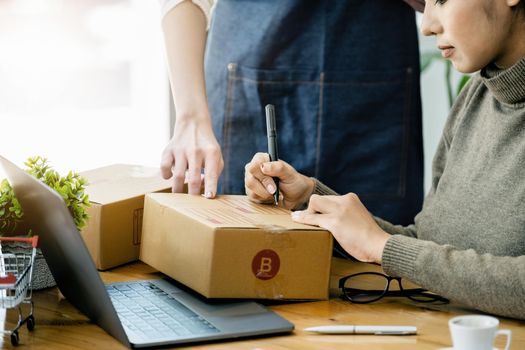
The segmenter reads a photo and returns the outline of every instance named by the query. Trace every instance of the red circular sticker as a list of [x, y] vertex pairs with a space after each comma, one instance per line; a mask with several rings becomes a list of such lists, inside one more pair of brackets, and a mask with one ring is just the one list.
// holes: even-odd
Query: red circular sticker
[[278, 273], [280, 266], [280, 259], [276, 252], [270, 249], [266, 249], [257, 253], [254, 257], [252, 261], [252, 271], [256, 278], [263, 280], [268, 280], [274, 277]]

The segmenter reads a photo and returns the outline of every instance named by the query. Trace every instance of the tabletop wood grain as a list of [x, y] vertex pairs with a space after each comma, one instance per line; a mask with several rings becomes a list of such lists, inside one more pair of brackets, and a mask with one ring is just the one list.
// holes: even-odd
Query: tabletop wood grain
[[[404, 298], [386, 298], [376, 303], [361, 305], [353, 304], [338, 297], [337, 282], [340, 277], [359, 271], [381, 271], [378, 266], [334, 259], [332, 265], [331, 288], [331, 299], [327, 301], [293, 302], [263, 302], [273, 310], [296, 325], [294, 332], [286, 335], [263, 337], [177, 347], [177, 349], [248, 349], [252, 350], [311, 349], [369, 349], [384, 350], [405, 349], [432, 350], [452, 346], [447, 324], [448, 320], [456, 315], [479, 312], [462, 308], [456, 305], [421, 305]], [[26, 327], [20, 328], [20, 344], [17, 349], [40, 349], [44, 350], [77, 349], [93, 350], [110, 349], [125, 349], [125, 347], [88, 319], [62, 298], [56, 287], [33, 293], [35, 309], [36, 328], [30, 333]], [[418, 334], [411, 336], [340, 335], [317, 335], [302, 331], [307, 327], [328, 324], [415, 325], [418, 329]], [[162, 275], [143, 263], [137, 262], [105, 272], [101, 272], [102, 279], [106, 282], [115, 282], [142, 279], [161, 278]], [[500, 328], [512, 329], [512, 350], [525, 349], [525, 322], [500, 317]], [[17, 309], [8, 309], [4, 324], [5, 329], [11, 329], [18, 316]], [[7, 335], [1, 344], [2, 348], [9, 349], [13, 348]], [[496, 345], [501, 348], [504, 339], [497, 339]]]

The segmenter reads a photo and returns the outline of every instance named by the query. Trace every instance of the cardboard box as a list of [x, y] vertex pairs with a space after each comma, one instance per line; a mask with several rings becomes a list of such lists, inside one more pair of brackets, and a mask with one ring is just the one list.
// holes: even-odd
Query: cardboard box
[[144, 211], [143, 234], [140, 259], [151, 266], [209, 298], [301, 299], [328, 299], [330, 267], [332, 252], [332, 235], [327, 231], [316, 227], [298, 224], [291, 220], [290, 211], [270, 205], [261, 205], [250, 202], [246, 196], [220, 196], [212, 201], [201, 196], [168, 193], [155, 193], [146, 195]]
[[171, 190], [171, 181], [162, 179], [159, 169], [134, 165], [116, 164], [79, 173], [89, 181], [86, 188], [91, 204], [88, 210], [89, 218], [87, 226], [83, 228], [81, 234], [98, 269], [103, 270], [138, 259], [141, 239], [144, 198], [145, 193]]

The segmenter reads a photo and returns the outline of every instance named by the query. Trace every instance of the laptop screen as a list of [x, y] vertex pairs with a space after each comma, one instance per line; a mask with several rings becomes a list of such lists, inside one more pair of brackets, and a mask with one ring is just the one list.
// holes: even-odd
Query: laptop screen
[[9, 181], [24, 211], [24, 219], [35, 234], [39, 235], [39, 245], [55, 280], [61, 292], [73, 305], [110, 334], [129, 347], [129, 341], [92, 259], [84, 243], [62, 198], [53, 190], [0, 155], [0, 162], [6, 173]]

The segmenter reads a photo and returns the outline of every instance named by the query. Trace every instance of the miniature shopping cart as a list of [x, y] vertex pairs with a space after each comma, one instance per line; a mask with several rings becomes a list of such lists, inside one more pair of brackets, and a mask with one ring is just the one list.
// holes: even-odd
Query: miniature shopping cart
[[[10, 335], [11, 342], [15, 347], [19, 342], [19, 338], [18, 329], [25, 323], [29, 331], [33, 330], [35, 326], [35, 320], [33, 314], [32, 290], [31, 288], [32, 274], [38, 240], [38, 236], [34, 236], [30, 238], [8, 237], [0, 237], [0, 242], [5, 250], [5, 243], [10, 242], [21, 242], [23, 247], [22, 253], [6, 253], [0, 254], [0, 307], [5, 309], [18, 308], [18, 321], [16, 327], [11, 330], [3, 330], [3, 333]], [[30, 311], [28, 316], [23, 319], [21, 303], [30, 304]]]

